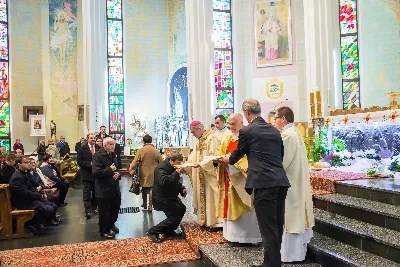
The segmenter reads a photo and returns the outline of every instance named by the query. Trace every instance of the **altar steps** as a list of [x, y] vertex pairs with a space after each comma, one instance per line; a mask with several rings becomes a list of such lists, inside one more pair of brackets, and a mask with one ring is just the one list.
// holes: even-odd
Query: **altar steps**
[[393, 180], [378, 179], [378, 181], [370, 180], [341, 182], [337, 184], [337, 194], [314, 196], [315, 211], [314, 211], [316, 224], [314, 228], [314, 237], [309, 245], [308, 257], [324, 266], [333, 266], [337, 267], [346, 266], [385, 267], [400, 266], [400, 218], [399, 193], [397, 187], [393, 184]]

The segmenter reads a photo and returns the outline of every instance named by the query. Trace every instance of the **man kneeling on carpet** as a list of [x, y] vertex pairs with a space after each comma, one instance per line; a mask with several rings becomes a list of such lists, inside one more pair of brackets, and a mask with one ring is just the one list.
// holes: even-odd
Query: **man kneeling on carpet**
[[185, 198], [187, 194], [187, 189], [182, 184], [180, 180], [180, 175], [184, 170], [178, 167], [183, 160], [182, 154], [174, 150], [168, 156], [166, 160], [159, 163], [155, 169], [154, 173], [153, 196], [153, 206], [155, 210], [163, 211], [167, 218], [158, 224], [149, 229], [147, 234], [153, 242], [158, 243], [162, 242], [163, 240], [160, 235], [167, 239], [181, 239], [185, 238], [184, 234], [175, 232], [175, 231], [179, 226], [182, 219], [186, 211], [186, 207], [181, 201], [178, 196], [179, 194]]

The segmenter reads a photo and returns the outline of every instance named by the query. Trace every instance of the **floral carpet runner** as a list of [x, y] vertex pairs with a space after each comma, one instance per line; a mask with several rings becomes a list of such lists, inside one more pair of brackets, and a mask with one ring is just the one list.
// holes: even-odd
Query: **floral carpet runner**
[[187, 240], [168, 240], [158, 244], [153, 243], [148, 237], [82, 243], [78, 244], [62, 245], [53, 246], [11, 250], [0, 252], [0, 266], [6, 266], [10, 267], [19, 266], [29, 267], [48, 266], [100, 266], [128, 266], [132, 267], [139, 266], [150, 266], [160, 264], [179, 262], [184, 262], [199, 259], [199, 253], [198, 248], [202, 245], [215, 244], [225, 242], [221, 232], [213, 233], [209, 233], [194, 222], [185, 222], [181, 224], [187, 236]]
[[314, 170], [310, 170], [311, 187], [313, 195], [331, 194], [336, 192], [336, 182], [339, 181], [351, 180], [368, 179], [374, 177], [369, 177], [364, 173], [358, 173], [346, 172], [334, 170], [335, 171], [329, 170], [320, 170], [318, 171]]

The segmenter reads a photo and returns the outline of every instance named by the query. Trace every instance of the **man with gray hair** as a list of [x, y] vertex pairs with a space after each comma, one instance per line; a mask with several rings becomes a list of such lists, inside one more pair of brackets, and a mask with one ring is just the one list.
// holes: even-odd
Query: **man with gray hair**
[[[248, 161], [246, 156], [243, 156], [236, 164], [232, 165], [219, 164], [218, 171], [218, 188], [219, 193], [217, 213], [219, 218], [224, 219], [223, 232], [223, 237], [229, 242], [246, 244], [257, 243], [262, 241], [260, 232], [253, 206], [252, 200], [252, 196], [247, 193], [245, 189], [245, 185], [247, 177]], [[236, 113], [229, 116], [228, 122], [231, 134], [223, 140], [220, 147], [215, 153], [215, 155], [224, 157], [232, 153], [236, 148], [238, 144], [239, 131], [243, 128], [243, 116]], [[214, 167], [210, 163], [203, 167], [208, 172], [212, 172]]]
[[[186, 207], [178, 197], [179, 193], [182, 197], [186, 197], [187, 193], [187, 189], [181, 184], [180, 177], [184, 170], [178, 166], [182, 164], [183, 158], [182, 154], [175, 150], [169, 153], [166, 160], [159, 163], [154, 170], [153, 197], [153, 206], [155, 210], [162, 211], [164, 212], [167, 218], [155, 226], [154, 226], [148, 230], [148, 235], [154, 243], [158, 243], [162, 242], [164, 238], [175, 239], [184, 238], [184, 234], [175, 232], [179, 225], [186, 211]], [[159, 236], [163, 234], [163, 238]]]
[[264, 258], [263, 267], [281, 267], [281, 256], [280, 252], [281, 248], [284, 220], [285, 202], [287, 191], [290, 185], [283, 166], [283, 143], [280, 132], [274, 127], [266, 122], [261, 116], [261, 107], [259, 103], [256, 99], [249, 99], [243, 102], [242, 109], [245, 117], [249, 124], [240, 130], [237, 148], [233, 151], [229, 157], [225, 157], [223, 161], [227, 164], [234, 165], [247, 154], [248, 162], [248, 173], [245, 188], [249, 195], [254, 191], [254, 199], [253, 203], [256, 212], [258, 223], [262, 237], [264, 250]]
[[108, 238], [114, 238], [115, 233], [119, 233], [119, 229], [114, 225], [117, 220], [121, 202], [121, 194], [119, 184], [120, 174], [117, 170], [117, 165], [118, 165], [114, 151], [115, 147], [115, 141], [110, 137], [106, 137], [103, 141], [103, 147], [98, 150], [93, 156], [92, 163], [92, 172], [95, 179], [95, 197], [97, 197], [99, 218], [99, 231], [101, 236]]
[[220, 145], [220, 142], [211, 129], [205, 130], [203, 124], [199, 121], [193, 121], [190, 125], [190, 130], [193, 136], [199, 139], [188, 158], [187, 163], [191, 163], [196, 164], [196, 167], [189, 167], [185, 168], [185, 172], [190, 176], [193, 188], [193, 207], [197, 213], [198, 223], [202, 226], [206, 227], [209, 231], [216, 231], [221, 229], [223, 220], [217, 218], [217, 211], [216, 211], [218, 196], [218, 183], [215, 171], [208, 172], [201, 168], [199, 164], [204, 158], [204, 157], [213, 155]]

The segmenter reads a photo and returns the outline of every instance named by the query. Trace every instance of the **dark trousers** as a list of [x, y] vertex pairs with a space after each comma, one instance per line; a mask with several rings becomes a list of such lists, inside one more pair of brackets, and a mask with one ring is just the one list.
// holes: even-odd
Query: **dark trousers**
[[99, 198], [97, 199], [99, 212], [99, 229], [100, 233], [108, 232], [110, 230], [117, 220], [121, 202], [121, 197], [122, 196], [118, 195], [116, 197], [110, 198]]
[[159, 225], [154, 226], [148, 230], [149, 235], [150, 234], [173, 234], [173, 232], [177, 229], [180, 224], [183, 217], [186, 211], [186, 207], [181, 201], [178, 201], [174, 202], [168, 202], [168, 205], [164, 205], [160, 207], [155, 203], [154, 202], [156, 210], [159, 210], [164, 212], [167, 217], [167, 218], [158, 224]]
[[262, 238], [264, 250], [264, 260], [263, 267], [281, 267], [281, 255], [280, 253], [282, 240], [284, 220], [285, 202], [288, 187], [270, 187], [272, 188], [254, 189], [254, 205], [260, 231]]
[[84, 203], [85, 213], [89, 213], [97, 209], [97, 200], [95, 197], [95, 183], [91, 181], [82, 181], [83, 185], [83, 199]]
[[65, 202], [66, 194], [67, 196], [69, 186], [63, 182], [57, 182], [53, 187], [53, 188], [57, 188], [59, 193], [59, 204], [63, 204]]
[[36, 226], [43, 224], [50, 219], [55, 214], [55, 210], [53, 206], [52, 208], [52, 203], [47, 203], [47, 205], [45, 201], [36, 200], [34, 204], [36, 207], [34, 208], [35, 212], [35, 214], [33, 218], [26, 224]]

